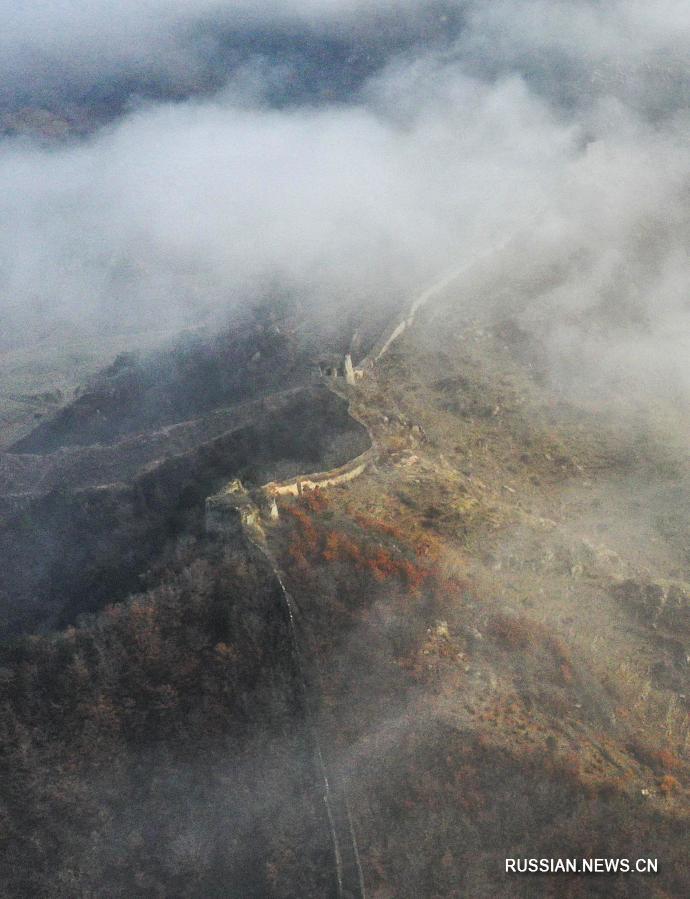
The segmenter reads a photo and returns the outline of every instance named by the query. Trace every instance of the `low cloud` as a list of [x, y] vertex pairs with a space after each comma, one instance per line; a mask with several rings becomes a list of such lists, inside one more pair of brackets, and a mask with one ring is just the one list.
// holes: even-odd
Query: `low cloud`
[[204, 66], [192, 35], [209, 22], [236, 36], [250, 26], [268, 34], [301, 33], [323, 50], [323, 72], [328, 73], [330, 38], [347, 33], [363, 40], [380, 26], [378, 63], [338, 101], [273, 103], [274, 86], [306, 76], [278, 54], [251, 53], [213, 90], [181, 100], [140, 104], [80, 141], [55, 144], [8, 136], [0, 145], [0, 314], [10, 329], [28, 315], [64, 317], [93, 327], [144, 328], [163, 318], [179, 326], [253, 298], [269, 284], [283, 283], [321, 311], [336, 317], [383, 297], [408, 298], [440, 272], [497, 249], [484, 281], [512, 298], [515, 315], [549, 333], [556, 368], [598, 355], [605, 339], [617, 366], [640, 364], [687, 383], [688, 186], [687, 60], [690, 32], [686, 4], [599, 3], [575, 0], [545, 4], [539, 0], [440, 4], [432, 9], [436, 29], [448, 21], [448, 41], [398, 42], [401, 29], [411, 32], [431, 15], [416, 3], [301, 2], [221, 5], [210, 1], [169, 4], [46, 4], [30, 15], [15, 11], [2, 40], [17, 79], [53, 53], [57, 71], [76, 62], [85, 85], [119, 70], [134, 79], [157, 68], [184, 92]]

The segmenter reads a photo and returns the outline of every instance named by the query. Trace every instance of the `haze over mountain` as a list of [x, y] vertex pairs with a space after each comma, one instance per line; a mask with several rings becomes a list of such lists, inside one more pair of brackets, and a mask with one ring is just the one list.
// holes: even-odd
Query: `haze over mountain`
[[[690, 265], [690, 7], [679, 0], [491, 0], [49, 1], [31, 8], [0, 0], [0, 756], [0, 892], [11, 897], [526, 897], [687, 897], [690, 628]], [[659, 874], [510, 876], [505, 858], [658, 860]]]
[[[589, 349], [571, 320], [600, 305], [625, 320], [623, 332], [606, 338], [617, 362], [687, 379], [686, 315], [688, 16], [683, 3], [548, 3], [516, 0], [497, 3], [267, 3], [44, 4], [37, 10], [6, 9], [3, 43], [6, 136], [2, 143], [2, 225], [0, 269], [4, 342], [30, 339], [39, 322], [68, 319], [92, 330], [150, 328], [154, 323], [189, 324], [257, 298], [276, 282], [297, 292], [321, 314], [343, 319], [354, 307], [409, 296], [444, 270], [504, 244], [510, 235], [540, 312], [558, 332], [557, 347], [576, 353]], [[645, 325], [631, 346], [627, 323], [630, 317]], [[491, 268], [514, 266], [504, 250]]]

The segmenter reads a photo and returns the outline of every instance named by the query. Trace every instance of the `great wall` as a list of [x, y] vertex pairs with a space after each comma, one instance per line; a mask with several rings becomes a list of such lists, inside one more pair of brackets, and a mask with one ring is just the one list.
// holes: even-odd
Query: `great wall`
[[354, 368], [350, 352], [339, 359], [329, 359], [318, 364], [317, 377], [336, 395], [348, 400], [348, 415], [365, 428], [370, 442], [369, 448], [342, 465], [323, 471], [302, 474], [280, 481], [271, 481], [251, 490], [246, 489], [239, 479], [233, 479], [219, 492], [207, 498], [205, 506], [205, 525], [207, 533], [223, 539], [251, 546], [267, 561], [272, 571], [289, 628], [292, 652], [301, 683], [308, 725], [314, 747], [315, 765], [320, 777], [322, 794], [329, 825], [338, 899], [365, 899], [366, 893], [354, 826], [344, 784], [328, 761], [320, 743], [310, 696], [319, 696], [320, 673], [315, 659], [306, 660], [298, 629], [299, 607], [285, 585], [285, 578], [269, 547], [265, 528], [279, 519], [277, 497], [298, 497], [309, 491], [328, 489], [349, 483], [363, 474], [374, 462], [378, 453], [375, 437], [368, 425], [352, 408], [352, 393], [355, 386], [413, 322], [417, 313], [430, 299], [444, 291], [469, 265], [444, 276], [420, 294], [411, 304], [406, 314], [385, 337], [380, 338], [358, 367]]
[[[347, 483], [364, 473], [376, 456], [375, 441], [370, 429], [353, 411], [349, 403], [348, 414], [366, 428], [372, 446], [345, 464], [326, 471], [295, 476], [283, 481], [271, 481], [252, 491], [246, 490], [239, 479], [234, 479], [221, 491], [206, 499], [205, 520], [207, 533], [228, 541], [243, 543], [258, 553], [269, 565], [288, 627], [292, 654], [304, 706], [307, 726], [313, 746], [314, 764], [319, 775], [320, 787], [326, 814], [333, 857], [336, 892], [338, 899], [366, 899], [366, 892], [354, 825], [344, 784], [335, 767], [330, 764], [319, 739], [314, 698], [318, 701], [321, 677], [317, 662], [306, 657], [298, 625], [300, 616], [298, 604], [285, 586], [285, 578], [269, 547], [264, 528], [265, 523], [276, 521], [279, 516], [276, 498], [280, 496], [300, 496], [306, 491], [333, 487]], [[355, 379], [349, 354], [343, 366], [346, 383], [351, 387]], [[343, 397], [333, 382], [338, 376], [338, 369], [330, 369], [324, 379], [334, 393]]]
[[338, 370], [333, 368], [321, 378], [331, 392], [342, 399], [348, 399], [347, 415], [366, 430], [370, 445], [367, 449], [350, 460], [329, 470], [296, 475], [281, 481], [270, 481], [250, 491], [245, 489], [239, 479], [233, 479], [223, 489], [206, 500], [206, 529], [211, 532], [218, 532], [227, 528], [230, 520], [234, 519], [260, 529], [262, 521], [275, 520], [278, 515], [276, 499], [282, 496], [300, 496], [306, 491], [330, 488], [345, 484], [362, 475], [375, 460], [377, 453], [375, 438], [367, 423], [353, 410], [349, 390], [363, 375], [362, 369], [354, 370], [348, 353], [341, 369], [346, 386], [345, 393], [340, 387]]
[[[279, 519], [277, 497], [298, 497], [309, 491], [327, 489], [346, 484], [361, 476], [377, 457], [376, 440], [369, 426], [352, 408], [351, 391], [356, 384], [413, 321], [418, 310], [456, 278], [461, 273], [455, 270], [423, 292], [412, 304], [407, 314], [385, 340], [380, 340], [356, 370], [349, 352], [342, 360], [322, 362], [318, 368], [319, 378], [337, 395], [348, 400], [348, 415], [365, 428], [370, 442], [369, 448], [342, 465], [323, 471], [297, 475], [282, 481], [271, 481], [248, 491], [239, 479], [233, 479], [219, 492], [207, 498], [205, 505], [205, 525], [207, 533], [226, 540], [243, 543], [258, 552], [270, 566], [288, 625], [294, 662], [299, 675], [308, 727], [313, 742], [315, 766], [318, 771], [329, 828], [338, 899], [365, 899], [366, 893], [355, 830], [344, 783], [329, 763], [320, 743], [311, 696], [319, 696], [320, 671], [314, 659], [306, 660], [298, 629], [299, 607], [285, 585], [285, 578], [268, 545], [265, 526]], [[339, 381], [345, 383], [345, 392], [341, 390]]]

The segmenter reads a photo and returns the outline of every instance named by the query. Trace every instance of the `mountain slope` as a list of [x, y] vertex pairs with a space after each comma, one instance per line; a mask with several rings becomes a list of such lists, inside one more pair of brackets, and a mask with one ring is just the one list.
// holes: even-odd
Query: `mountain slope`
[[[322, 355], [347, 349], [313, 342], [300, 358], [295, 388], [283, 393], [284, 377], [271, 364], [256, 381], [249, 337], [240, 357], [228, 351], [229, 380], [199, 391], [197, 365], [176, 367], [173, 380], [147, 383], [130, 406], [107, 386], [114, 373], [14, 449], [51, 450], [43, 456], [14, 453], [5, 458], [6, 485], [21, 483], [27, 503], [4, 522], [15, 581], [9, 593], [36, 596], [45, 621], [77, 622], [65, 631], [8, 642], [1, 650], [7, 746], [4, 805], [9, 836], [5, 881], [34, 895], [338, 895], [333, 844], [318, 771], [327, 771], [349, 811], [368, 896], [681, 896], [687, 894], [687, 644], [690, 628], [687, 498], [690, 484], [683, 419], [637, 404], [571, 395], [550, 380], [546, 346], [499, 313], [466, 315], [448, 291], [429, 303], [377, 361], [371, 353], [354, 384], [330, 377], [308, 387]], [[505, 857], [659, 857], [660, 874], [600, 878], [505, 876]], [[239, 475], [246, 483], [265, 557], [240, 526], [205, 530], [203, 501]], [[83, 552], [94, 541], [96, 565], [57, 551], [73, 586], [48, 565], [45, 584], [20, 561], [47, 549], [28, 548], [39, 510], [54, 509], [54, 531]], [[91, 494], [103, 470], [121, 481], [106, 489], [118, 529], [98, 510], [81, 540], [71, 537], [76, 498]], [[300, 493], [299, 476], [341, 465], [370, 445], [374, 446], [358, 476]], [[166, 539], [149, 552], [136, 508], [127, 520], [128, 498], [147, 494]], [[281, 578], [291, 593], [305, 679], [302, 684], [278, 587]], [[167, 390], [169, 413], [147, 412]], [[104, 423], [98, 414], [102, 397], [115, 396]], [[104, 580], [99, 552], [112, 561], [112, 580]], [[138, 587], [124, 576], [136, 552]], [[286, 478], [291, 490], [261, 485]], [[199, 350], [216, 358], [220, 342]], [[198, 394], [200, 415], [187, 419]], [[75, 477], [61, 495], [54, 484]], [[246, 401], [259, 382], [263, 397]]]

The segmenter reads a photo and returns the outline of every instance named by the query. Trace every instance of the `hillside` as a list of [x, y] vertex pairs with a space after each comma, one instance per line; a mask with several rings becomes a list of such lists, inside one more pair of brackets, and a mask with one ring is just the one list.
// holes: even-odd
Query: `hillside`
[[[120, 361], [2, 457], [3, 613], [13, 638], [2, 645], [4, 880], [13, 895], [338, 896], [338, 857], [354, 848], [367, 896], [536, 896], [682, 896], [689, 889], [685, 862], [688, 815], [687, 643], [690, 627], [687, 497], [690, 486], [683, 422], [663, 410], [570, 396], [548, 379], [541, 342], [507, 317], [463, 317], [451, 296], [440, 295], [377, 360], [375, 342], [354, 384], [317, 374], [323, 347], [297, 330], [287, 346], [283, 323], [274, 321], [235, 337], [193, 342], [177, 356]], [[506, 878], [504, 857], [590, 857], [659, 857], [658, 876]], [[239, 477], [258, 510], [252, 527], [209, 528], [206, 499], [224, 490]], [[357, 476], [314, 489], [276, 490], [274, 515], [260, 487], [269, 481], [296, 485], [300, 476], [337, 468], [371, 447]]]

